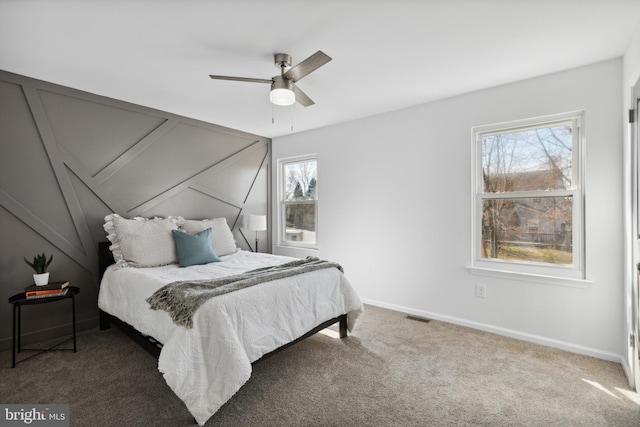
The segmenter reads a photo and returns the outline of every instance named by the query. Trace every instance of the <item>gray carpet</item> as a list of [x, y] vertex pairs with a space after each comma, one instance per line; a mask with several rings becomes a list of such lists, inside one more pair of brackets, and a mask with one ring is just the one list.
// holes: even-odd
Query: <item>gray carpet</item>
[[[403, 313], [367, 306], [352, 335], [341, 340], [318, 334], [256, 365], [251, 380], [208, 421], [207, 426], [629, 426], [640, 427], [640, 397], [629, 389], [620, 365], [437, 321], [423, 322], [406, 319]], [[71, 426], [193, 426], [193, 420], [181, 401], [172, 393], [157, 370], [155, 360], [115, 327], [107, 331], [91, 330], [78, 335], [78, 353], [54, 352], [43, 354], [10, 368], [11, 351], [0, 353], [0, 403], [66, 403], [70, 405]]]

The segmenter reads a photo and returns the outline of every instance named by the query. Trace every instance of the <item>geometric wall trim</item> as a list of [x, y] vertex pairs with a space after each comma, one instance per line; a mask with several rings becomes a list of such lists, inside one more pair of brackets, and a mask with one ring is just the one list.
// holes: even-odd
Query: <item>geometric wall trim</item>
[[[26, 287], [30, 271], [21, 258], [44, 252], [53, 253], [52, 276], [70, 278], [82, 289], [76, 300], [79, 321], [97, 319], [97, 242], [107, 239], [102, 226], [105, 215], [114, 212], [126, 217], [179, 215], [195, 219], [226, 217], [239, 247], [250, 250], [252, 246], [244, 236], [239, 220], [243, 212], [269, 215], [271, 202], [270, 183], [270, 139], [10, 73], [0, 71], [0, 203], [1, 211], [0, 267], [5, 267], [2, 280], [8, 284], [0, 288], [0, 298], [6, 298]], [[36, 338], [41, 330], [56, 330], [68, 321], [63, 314], [44, 310], [42, 316], [54, 323], [23, 323], [23, 332]], [[0, 349], [11, 335], [9, 310], [2, 310]], [[270, 236], [266, 236], [264, 249], [271, 247]]]

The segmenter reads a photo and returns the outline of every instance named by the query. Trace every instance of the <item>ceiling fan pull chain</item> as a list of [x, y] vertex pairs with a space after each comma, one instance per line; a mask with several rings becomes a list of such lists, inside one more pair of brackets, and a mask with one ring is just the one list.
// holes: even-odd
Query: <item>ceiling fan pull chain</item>
[[291, 110], [291, 132], [293, 132], [294, 128], [294, 110], [295, 104], [294, 104], [290, 106]]

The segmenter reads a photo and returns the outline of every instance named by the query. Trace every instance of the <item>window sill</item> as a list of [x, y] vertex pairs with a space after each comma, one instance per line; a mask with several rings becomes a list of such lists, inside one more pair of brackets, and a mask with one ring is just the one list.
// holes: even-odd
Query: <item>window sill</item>
[[318, 256], [319, 252], [318, 248], [295, 246], [286, 245], [278, 244], [273, 246], [272, 254], [279, 255], [294, 257]]
[[587, 279], [551, 276], [537, 274], [500, 270], [480, 267], [468, 266], [467, 270], [472, 274], [480, 276], [484, 276], [523, 281], [552, 285], [586, 289], [594, 282]]

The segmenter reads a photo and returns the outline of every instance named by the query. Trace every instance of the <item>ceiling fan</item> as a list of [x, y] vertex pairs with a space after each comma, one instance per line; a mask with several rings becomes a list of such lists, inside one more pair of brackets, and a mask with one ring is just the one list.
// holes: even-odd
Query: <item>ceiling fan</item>
[[278, 53], [274, 54], [274, 65], [281, 70], [281, 74], [268, 79], [262, 79], [228, 76], [214, 75], [210, 75], [210, 78], [215, 79], [239, 81], [271, 84], [270, 101], [276, 105], [286, 106], [294, 104], [296, 101], [305, 107], [313, 105], [314, 101], [309, 98], [304, 92], [295, 85], [301, 79], [333, 59], [321, 51], [318, 51], [295, 66], [291, 66], [292, 59], [290, 55], [283, 53]]

